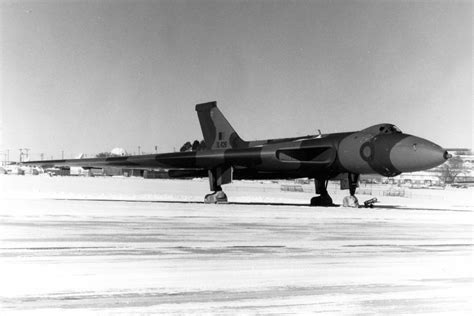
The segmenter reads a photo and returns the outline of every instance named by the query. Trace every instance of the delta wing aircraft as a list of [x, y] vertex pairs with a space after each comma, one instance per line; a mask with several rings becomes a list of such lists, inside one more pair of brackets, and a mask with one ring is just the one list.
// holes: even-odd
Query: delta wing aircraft
[[228, 184], [234, 179], [291, 179], [307, 177], [315, 180], [316, 197], [312, 198], [310, 204], [316, 206], [331, 206], [333, 202], [327, 191], [328, 180], [341, 180], [341, 189], [348, 189], [353, 199], [358, 184], [359, 174], [378, 174], [391, 177], [407, 172], [420, 171], [438, 166], [451, 157], [446, 150], [430, 141], [404, 133], [393, 124], [378, 124], [359, 131], [256, 141], [245, 141], [235, 131], [218, 108], [215, 101], [196, 105], [196, 109], [206, 146], [204, 150], [182, 152], [101, 158], [37, 161], [29, 161], [29, 165], [79, 166], [85, 168], [99, 168], [107, 166], [141, 169], [164, 168], [171, 178], [198, 177], [208, 177], [212, 193], [205, 196], [204, 201], [208, 203], [218, 203], [227, 202], [227, 197], [222, 190], [222, 185]]

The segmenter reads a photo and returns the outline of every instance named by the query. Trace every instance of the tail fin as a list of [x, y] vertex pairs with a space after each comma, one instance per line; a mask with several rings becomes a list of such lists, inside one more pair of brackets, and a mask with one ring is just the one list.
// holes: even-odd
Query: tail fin
[[248, 143], [242, 140], [218, 108], [215, 101], [211, 102], [205, 103], [195, 105], [207, 149], [219, 149], [242, 148], [248, 147]]

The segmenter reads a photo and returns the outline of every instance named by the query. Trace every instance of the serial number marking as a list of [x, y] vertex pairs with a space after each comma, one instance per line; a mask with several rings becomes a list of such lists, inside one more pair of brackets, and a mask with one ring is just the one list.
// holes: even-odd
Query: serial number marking
[[227, 141], [220, 141], [222, 142], [217, 142], [216, 145], [217, 148], [227, 148]]

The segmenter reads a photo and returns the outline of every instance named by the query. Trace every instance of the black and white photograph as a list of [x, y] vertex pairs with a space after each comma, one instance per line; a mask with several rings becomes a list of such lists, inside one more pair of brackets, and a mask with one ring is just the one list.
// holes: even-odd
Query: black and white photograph
[[467, 0], [0, 0], [0, 315], [474, 315], [474, 260], [473, 1]]

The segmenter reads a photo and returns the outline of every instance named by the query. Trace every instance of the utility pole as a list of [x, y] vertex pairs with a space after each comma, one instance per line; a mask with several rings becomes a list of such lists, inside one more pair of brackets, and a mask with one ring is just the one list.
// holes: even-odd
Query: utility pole
[[42, 153], [40, 154], [41, 160], [44, 160], [44, 153]]
[[21, 147], [19, 150], [19, 162], [22, 162], [23, 150]]
[[157, 153], [157, 145], [155, 145], [155, 153]]
[[138, 155], [142, 154], [141, 153], [141, 148], [142, 147], [138, 146]]
[[26, 151], [26, 161], [30, 160], [29, 159], [29, 150], [31, 149], [28, 148], [23, 149]]

